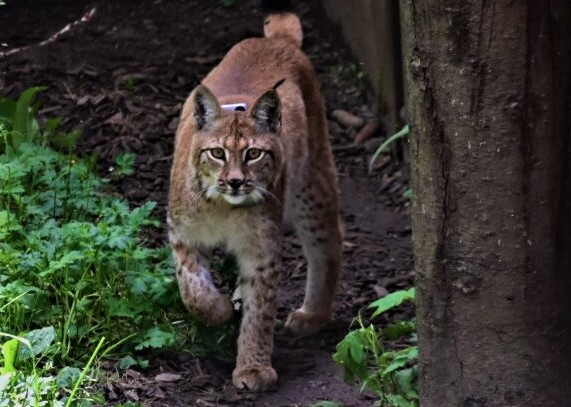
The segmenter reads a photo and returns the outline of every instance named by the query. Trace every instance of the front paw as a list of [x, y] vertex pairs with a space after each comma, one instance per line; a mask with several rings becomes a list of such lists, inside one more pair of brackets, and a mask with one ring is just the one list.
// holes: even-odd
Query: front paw
[[328, 315], [322, 315], [305, 312], [301, 309], [299, 309], [291, 313], [290, 313], [285, 324], [285, 328], [297, 336], [305, 336], [314, 334], [320, 330], [331, 321], [331, 317]]
[[275, 370], [270, 366], [258, 365], [260, 366], [251, 366], [237, 367], [232, 374], [232, 380], [235, 387], [239, 389], [244, 389], [254, 391], [265, 391], [276, 384], [278, 376]]

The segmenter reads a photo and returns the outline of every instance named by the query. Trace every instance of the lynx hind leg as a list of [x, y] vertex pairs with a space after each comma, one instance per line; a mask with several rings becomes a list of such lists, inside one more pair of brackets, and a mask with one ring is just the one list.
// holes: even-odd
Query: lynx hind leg
[[182, 300], [187, 309], [195, 316], [202, 321], [210, 325], [217, 326], [222, 325], [230, 319], [233, 313], [233, 308], [229, 298], [219, 292], [213, 284], [209, 271], [199, 261], [198, 251], [196, 249], [189, 247], [178, 241], [173, 241], [172, 234], [170, 234], [173, 253], [176, 265], [176, 274]]
[[308, 271], [305, 296], [302, 307], [290, 314], [286, 322], [286, 328], [296, 335], [309, 335], [318, 331], [331, 320], [333, 299], [341, 269], [342, 258], [342, 233], [341, 222], [338, 212], [338, 204], [337, 187], [330, 178], [319, 185], [305, 187], [296, 195], [293, 214], [297, 233], [301, 241], [308, 264]]

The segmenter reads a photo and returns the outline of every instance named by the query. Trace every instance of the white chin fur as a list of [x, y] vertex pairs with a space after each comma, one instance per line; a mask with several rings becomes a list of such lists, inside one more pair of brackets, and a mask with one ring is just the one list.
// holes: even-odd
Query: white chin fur
[[232, 205], [236, 206], [243, 205], [254, 205], [258, 203], [263, 200], [263, 195], [257, 190], [255, 190], [250, 193], [246, 195], [235, 195], [221, 194], [224, 200], [225, 200]]
[[249, 200], [247, 195], [231, 195], [223, 194], [222, 196], [226, 201], [232, 205], [239, 205], [243, 204], [247, 201]]

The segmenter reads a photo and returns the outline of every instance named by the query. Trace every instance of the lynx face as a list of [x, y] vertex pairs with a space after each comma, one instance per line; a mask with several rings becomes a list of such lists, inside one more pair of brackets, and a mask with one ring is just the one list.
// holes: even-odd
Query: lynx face
[[281, 160], [282, 152], [279, 136], [280, 124], [279, 100], [276, 92], [272, 90], [263, 94], [248, 112], [222, 113], [217, 100], [205, 87], [198, 87], [194, 94], [194, 117], [196, 132], [193, 138], [194, 161], [192, 166], [196, 171], [196, 177], [203, 195], [209, 200], [223, 200], [233, 206], [248, 206], [258, 204], [273, 196], [273, 191], [280, 177], [282, 166]]
[[247, 117], [245, 113], [235, 113], [230, 117], [221, 118], [219, 125], [212, 128], [210, 136], [197, 133], [196, 138], [206, 137], [203, 144], [198, 150], [198, 160], [195, 165], [200, 186], [206, 198], [210, 200], [223, 200], [234, 206], [248, 206], [258, 204], [271, 197], [275, 185], [279, 178], [279, 164], [275, 157], [280, 155], [279, 141], [277, 134], [268, 133], [258, 134], [254, 120]]

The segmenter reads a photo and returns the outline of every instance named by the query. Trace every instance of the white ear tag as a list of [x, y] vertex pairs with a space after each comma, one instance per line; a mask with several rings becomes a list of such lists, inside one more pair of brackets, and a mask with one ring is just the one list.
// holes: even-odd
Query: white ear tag
[[247, 109], [247, 107], [246, 103], [236, 103], [232, 104], [223, 104], [219, 107], [223, 110], [231, 112], [240, 111], [244, 111], [244, 113]]

